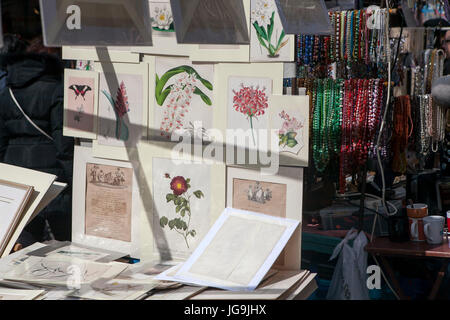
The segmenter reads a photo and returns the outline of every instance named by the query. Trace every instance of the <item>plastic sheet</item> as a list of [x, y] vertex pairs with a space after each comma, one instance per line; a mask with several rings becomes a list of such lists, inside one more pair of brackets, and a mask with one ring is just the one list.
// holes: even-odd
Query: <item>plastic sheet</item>
[[248, 31], [246, 17], [244, 9], [243, 0], [171, 0], [171, 5], [177, 38], [178, 43], [195, 44], [249, 44], [250, 41]]
[[109, 45], [118, 46], [152, 46], [151, 25], [151, 21], [149, 13], [149, 6], [147, 1], [137, 0], [45, 0], [40, 0], [40, 4], [43, 28], [44, 42], [46, 46], [78, 45], [93, 46], [105, 46]]
[[324, 35], [331, 34], [332, 31], [326, 7], [323, 0], [275, 0], [281, 21], [286, 34], [302, 34], [309, 35], [307, 34]]

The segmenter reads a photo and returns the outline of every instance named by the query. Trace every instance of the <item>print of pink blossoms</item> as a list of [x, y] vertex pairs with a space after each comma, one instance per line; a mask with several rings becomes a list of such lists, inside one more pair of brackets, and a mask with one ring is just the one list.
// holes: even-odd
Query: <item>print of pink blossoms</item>
[[[170, 69], [160, 77], [156, 74], [156, 80], [155, 97], [159, 106], [164, 106], [164, 110], [163, 119], [160, 126], [161, 136], [165, 137], [169, 139], [171, 135], [174, 131], [183, 129], [186, 115], [191, 108], [191, 103], [194, 95], [199, 96], [206, 105], [211, 106], [213, 101], [198, 87], [202, 84], [209, 91], [213, 91], [213, 85], [207, 80], [201, 77], [199, 73], [192, 67], [183, 65]], [[172, 77], [176, 77], [173, 84], [165, 86]]]
[[198, 81], [195, 76], [196, 75], [184, 73], [174, 83], [166, 100], [167, 102], [166, 107], [160, 129], [161, 131], [161, 135], [169, 138], [173, 131], [182, 129], [184, 121], [183, 121], [186, 114], [189, 110], [193, 94], [198, 84]]
[[294, 148], [299, 143], [296, 139], [297, 135], [297, 131], [303, 127], [303, 123], [298, 120], [294, 117], [290, 117], [284, 110], [278, 115], [284, 120], [282, 127], [279, 131], [279, 146], [284, 147]]
[[241, 82], [241, 88], [239, 91], [233, 90], [234, 95], [233, 102], [233, 106], [235, 110], [245, 115], [249, 121], [252, 132], [253, 141], [254, 145], [256, 145], [253, 128], [253, 118], [257, 119], [258, 116], [266, 114], [264, 110], [268, 108], [268, 98], [265, 91], [267, 89], [264, 87], [260, 90], [259, 86], [255, 87], [251, 86], [245, 86]]

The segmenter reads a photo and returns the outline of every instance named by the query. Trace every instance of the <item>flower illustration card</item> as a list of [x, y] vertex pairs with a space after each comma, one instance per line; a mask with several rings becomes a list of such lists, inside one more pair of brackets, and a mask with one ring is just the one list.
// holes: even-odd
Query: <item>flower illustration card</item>
[[73, 187], [74, 193], [72, 224], [72, 241], [79, 245], [106, 250], [111, 250], [137, 258], [141, 256], [139, 241], [139, 235], [141, 200], [135, 172], [136, 163], [103, 159], [93, 157], [91, 148], [76, 146], [74, 156], [74, 183]]
[[152, 30], [153, 46], [133, 47], [131, 51], [147, 54], [165, 55], [174, 56], [189, 56], [190, 52], [190, 48], [194, 45], [184, 44], [178, 44], [176, 36], [172, 10], [169, 0], [150, 0], [149, 5]]
[[148, 64], [144, 63], [138, 64], [101, 64], [95, 63], [95, 70], [100, 71], [99, 90], [99, 108], [98, 139], [93, 144], [93, 148], [94, 156], [120, 160], [129, 160], [129, 148], [134, 148], [139, 140], [146, 135], [147, 129], [148, 105]]
[[[155, 212], [153, 222], [155, 227], [156, 245], [161, 247], [167, 244], [166, 249], [174, 255], [187, 258], [209, 229], [211, 222], [210, 214], [211, 194], [211, 188], [210, 184], [211, 172], [203, 164], [189, 164], [174, 166], [170, 160], [162, 158], [153, 158], [153, 194], [155, 206], [154, 208]], [[166, 241], [161, 241], [164, 237]]]
[[65, 70], [64, 93], [64, 124], [63, 135], [68, 136], [90, 139], [96, 139], [97, 137], [98, 82], [98, 73], [90, 71], [84, 71], [67, 69]]
[[278, 12], [275, 0], [251, 0], [251, 33], [250, 56], [250, 61], [255, 62], [268, 62], [277, 61], [290, 62], [295, 60], [295, 39], [294, 35], [289, 35], [285, 34]]
[[273, 137], [278, 143], [281, 165], [304, 166], [308, 166], [309, 148], [309, 96], [289, 96], [275, 95], [270, 97], [269, 102], [271, 110], [270, 113], [270, 123], [271, 133], [277, 137]]
[[[250, 64], [219, 64], [218, 69], [217, 100], [220, 108], [214, 114], [214, 126], [222, 131], [224, 137], [234, 137], [234, 141], [226, 141], [228, 147], [237, 147], [241, 150], [251, 149], [255, 150], [261, 146], [262, 138], [267, 148], [267, 141], [271, 135], [266, 133], [269, 128], [269, 118], [270, 104], [268, 103], [269, 97], [273, 94], [282, 94], [283, 86], [283, 63], [277, 63], [265, 64], [254, 63]], [[231, 164], [228, 159], [226, 164]]]
[[[293, 167], [280, 167], [277, 174], [273, 175], [263, 175], [257, 170], [247, 168], [227, 167], [227, 207], [256, 212], [282, 218], [288, 218], [302, 222], [302, 203], [303, 183], [303, 168]], [[283, 253], [276, 262], [276, 266], [288, 269], [300, 269], [301, 237], [301, 229], [297, 229]]]
[[194, 250], [225, 207], [225, 167], [223, 163], [213, 164], [204, 163], [202, 158], [194, 156], [184, 157], [173, 151], [173, 144], [165, 142], [147, 141], [141, 141], [138, 145], [139, 162], [141, 163], [140, 179], [139, 183], [142, 190], [149, 190], [150, 197], [143, 198], [146, 211], [142, 211], [144, 221], [150, 221], [150, 224], [142, 224], [141, 231], [141, 240], [145, 253], [144, 260], [178, 261], [186, 259]]
[[209, 141], [208, 129], [213, 128], [213, 112], [217, 107], [214, 102], [214, 64], [193, 64], [187, 58], [163, 57], [152, 57], [145, 60], [150, 63], [154, 62], [155, 66], [155, 74], [149, 76], [155, 79], [149, 82], [151, 87], [149, 91], [152, 98], [149, 115], [149, 136], [150, 140], [171, 141], [172, 133], [176, 132], [179, 135], [185, 135]]
[[[258, 148], [258, 134], [263, 130], [267, 130], [268, 126], [268, 100], [272, 92], [272, 79], [260, 77], [229, 77], [228, 81], [227, 114], [227, 129], [236, 130], [243, 129], [250, 132], [251, 137], [248, 146], [254, 148]], [[245, 145], [240, 146], [245, 147]]]

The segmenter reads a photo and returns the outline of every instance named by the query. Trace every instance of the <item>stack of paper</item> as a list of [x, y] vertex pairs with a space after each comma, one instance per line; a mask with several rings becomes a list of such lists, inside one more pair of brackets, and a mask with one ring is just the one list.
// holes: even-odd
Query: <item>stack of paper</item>
[[233, 291], [251, 291], [255, 290], [271, 268], [299, 224], [299, 221], [275, 217], [247, 211], [227, 208], [220, 217], [187, 261], [164, 272], [156, 280], [176, 281], [184, 284], [218, 288]]
[[0, 256], [3, 257], [9, 254], [22, 231], [27, 224], [57, 196], [67, 185], [55, 182], [56, 176], [15, 166], [4, 164], [0, 164], [0, 211], [2, 214], [0, 217]]

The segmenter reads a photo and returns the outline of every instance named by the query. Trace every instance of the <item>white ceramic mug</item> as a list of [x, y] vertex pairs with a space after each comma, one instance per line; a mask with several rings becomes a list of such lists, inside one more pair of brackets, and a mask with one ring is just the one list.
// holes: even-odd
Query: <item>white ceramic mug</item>
[[443, 231], [445, 222], [445, 218], [442, 216], [438, 216], [434, 215], [436, 216], [428, 216], [423, 218], [424, 226], [424, 232], [426, 236], [426, 239], [429, 244], [441, 244], [443, 241]]

